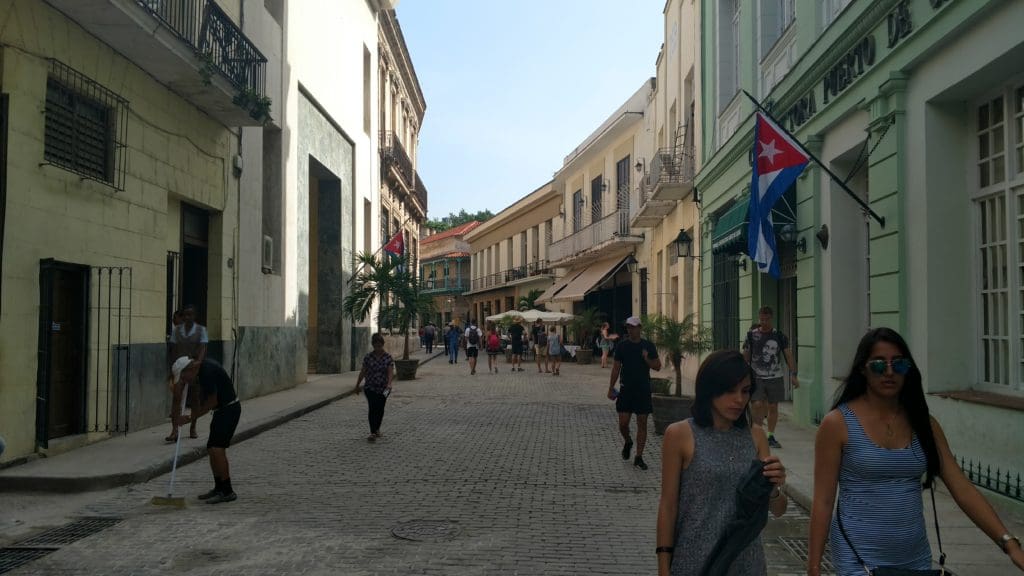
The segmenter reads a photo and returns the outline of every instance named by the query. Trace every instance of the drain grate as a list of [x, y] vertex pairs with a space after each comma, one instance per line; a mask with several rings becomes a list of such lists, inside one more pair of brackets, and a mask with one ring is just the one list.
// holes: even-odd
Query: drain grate
[[20, 548], [31, 547], [61, 546], [70, 544], [111, 527], [120, 522], [121, 518], [99, 517], [90, 517], [77, 520], [61, 527], [50, 530], [24, 541], [18, 542], [16, 546]]
[[55, 548], [0, 548], [0, 574], [6, 573], [40, 558], [55, 551]]
[[[793, 555], [805, 563], [808, 559], [809, 554], [808, 539], [804, 538], [782, 537], [778, 537], [778, 541]], [[822, 559], [822, 567], [823, 571], [834, 572], [835, 569], [831, 562], [831, 554], [829, 545], [826, 541], [826, 544]]]
[[422, 542], [440, 542], [452, 540], [459, 534], [459, 527], [452, 523], [441, 521], [412, 521], [400, 524], [394, 527], [391, 532], [394, 537], [406, 540]]

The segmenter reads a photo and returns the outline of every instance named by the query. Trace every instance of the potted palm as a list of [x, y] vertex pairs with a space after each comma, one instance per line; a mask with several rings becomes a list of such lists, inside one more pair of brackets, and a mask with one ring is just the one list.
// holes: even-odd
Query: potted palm
[[694, 322], [693, 314], [689, 314], [681, 321], [662, 315], [656, 315], [643, 318], [644, 331], [666, 359], [672, 365], [675, 372], [675, 382], [674, 393], [670, 394], [665, 389], [655, 390], [652, 396], [655, 433], [661, 435], [669, 424], [689, 417], [694, 398], [682, 395], [682, 365], [688, 356], [698, 355], [711, 349], [713, 344], [711, 330]]
[[404, 337], [402, 358], [396, 360], [396, 375], [400, 381], [414, 379], [420, 361], [410, 358], [409, 331], [415, 319], [429, 316], [434, 312], [432, 298], [424, 292], [424, 287], [412, 266], [408, 255], [398, 258], [363, 253], [356, 256], [356, 260], [359, 270], [350, 281], [350, 290], [343, 300], [343, 312], [355, 322], [363, 322], [371, 312], [375, 304], [379, 304], [377, 321], [378, 326], [396, 330]]
[[538, 305], [536, 301], [544, 291], [537, 289], [531, 289], [526, 295], [520, 296], [518, 306], [518, 311], [524, 311], [536, 309], [537, 310], [546, 311], [546, 308], [542, 305]]
[[578, 364], [591, 364], [593, 353], [591, 335], [600, 328], [604, 318], [604, 313], [600, 312], [597, 308], [592, 307], [584, 310], [573, 319], [568, 324], [578, 340], [577, 343], [580, 347], [576, 353], [575, 359]]

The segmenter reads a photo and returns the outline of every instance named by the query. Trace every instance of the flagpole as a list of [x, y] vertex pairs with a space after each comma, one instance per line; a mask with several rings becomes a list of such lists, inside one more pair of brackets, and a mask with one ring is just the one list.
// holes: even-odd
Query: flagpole
[[885, 226], [885, 218], [876, 213], [854, 192], [835, 174], [826, 166], [810, 151], [791, 133], [779, 122], [750, 94], [744, 89], [740, 89], [743, 93], [757, 108], [761, 112], [775, 123], [775, 125], [787, 135], [804, 153], [824, 170], [834, 182], [840, 186], [862, 209], [875, 219], [883, 229]]

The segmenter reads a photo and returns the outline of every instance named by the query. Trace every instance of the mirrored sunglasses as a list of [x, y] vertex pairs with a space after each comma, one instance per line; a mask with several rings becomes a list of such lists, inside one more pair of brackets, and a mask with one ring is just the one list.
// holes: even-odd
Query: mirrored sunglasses
[[912, 362], [906, 358], [896, 358], [889, 361], [877, 359], [867, 362], [867, 368], [873, 373], [877, 375], [881, 375], [885, 374], [887, 365], [895, 374], [904, 375], [909, 372], [912, 366]]

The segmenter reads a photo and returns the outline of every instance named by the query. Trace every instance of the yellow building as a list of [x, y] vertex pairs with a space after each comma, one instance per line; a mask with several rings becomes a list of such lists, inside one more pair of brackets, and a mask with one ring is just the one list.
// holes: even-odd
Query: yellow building
[[[58, 451], [166, 417], [166, 343], [170, 311], [182, 302], [195, 304], [199, 321], [208, 326], [212, 349], [228, 337], [234, 322], [231, 268], [236, 254], [238, 141], [237, 131], [227, 126], [259, 126], [270, 120], [269, 103], [263, 98], [267, 60], [237, 25], [239, 2], [210, 3], [202, 14], [170, 9], [168, 3], [61, 0], [0, 0], [0, 74], [6, 159], [1, 159], [3, 269], [0, 281], [0, 432], [8, 441], [8, 461], [36, 451]], [[235, 60], [223, 59], [229, 48]]]

